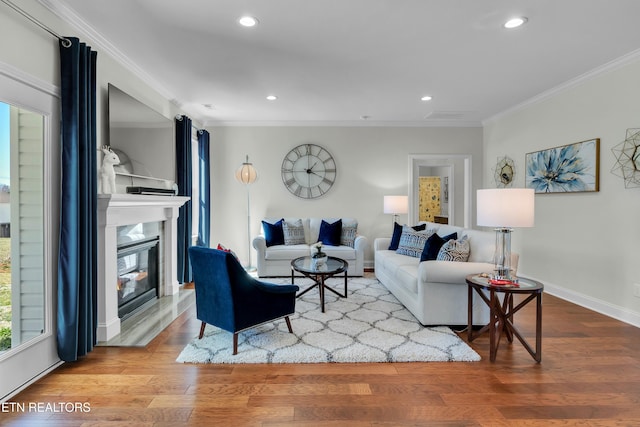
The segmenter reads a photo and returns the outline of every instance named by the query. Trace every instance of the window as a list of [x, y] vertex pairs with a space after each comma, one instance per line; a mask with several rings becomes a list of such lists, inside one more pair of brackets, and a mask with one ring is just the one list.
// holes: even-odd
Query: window
[[59, 101], [57, 88], [13, 69], [5, 70], [0, 62], [0, 172], [2, 183], [0, 203], [1, 240], [2, 274], [0, 296], [3, 350], [0, 355], [0, 402], [18, 389], [59, 362], [53, 325], [56, 251], [59, 229], [55, 214], [58, 210], [59, 192]]

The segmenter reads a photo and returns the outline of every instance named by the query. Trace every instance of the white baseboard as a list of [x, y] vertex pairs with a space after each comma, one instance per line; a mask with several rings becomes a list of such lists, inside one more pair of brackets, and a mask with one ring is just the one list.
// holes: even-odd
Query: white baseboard
[[640, 328], [640, 313], [592, 297], [572, 290], [567, 289], [555, 284], [529, 276], [524, 276], [544, 283], [544, 292], [583, 307], [613, 318]]
[[60, 366], [66, 362], [59, 361], [44, 371], [32, 378], [13, 391], [7, 395], [0, 399], [0, 403], [4, 403], [16, 395], [48, 374], [53, 371]]

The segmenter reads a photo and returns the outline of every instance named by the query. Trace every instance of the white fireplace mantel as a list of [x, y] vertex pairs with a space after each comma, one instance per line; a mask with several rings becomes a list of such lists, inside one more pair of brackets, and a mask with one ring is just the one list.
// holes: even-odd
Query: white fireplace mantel
[[97, 298], [98, 308], [98, 319], [97, 338], [99, 342], [107, 341], [121, 333], [120, 318], [118, 317], [117, 284], [118, 275], [117, 266], [117, 227], [125, 225], [153, 222], [163, 222], [162, 238], [164, 242], [164, 252], [159, 255], [163, 258], [163, 279], [159, 286], [159, 296], [172, 295], [177, 293], [179, 289], [177, 278], [177, 221], [179, 208], [188, 201], [189, 197], [122, 194], [100, 194], [98, 198], [98, 290]]

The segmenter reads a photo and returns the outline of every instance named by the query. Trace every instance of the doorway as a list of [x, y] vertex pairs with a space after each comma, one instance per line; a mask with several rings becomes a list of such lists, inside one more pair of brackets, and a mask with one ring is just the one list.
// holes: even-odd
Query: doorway
[[443, 222], [445, 218], [448, 224], [469, 228], [471, 227], [471, 155], [459, 154], [409, 154], [409, 205], [408, 222], [415, 225], [420, 219], [421, 206], [420, 183], [422, 177], [437, 177], [440, 187], [439, 222]]

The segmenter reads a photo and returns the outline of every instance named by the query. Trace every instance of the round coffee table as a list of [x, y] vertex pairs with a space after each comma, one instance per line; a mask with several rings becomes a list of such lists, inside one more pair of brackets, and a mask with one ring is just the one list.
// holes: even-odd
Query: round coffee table
[[[297, 258], [291, 261], [291, 266], [292, 270], [291, 277], [291, 283], [294, 284], [294, 272], [298, 272], [314, 281], [313, 285], [298, 294], [297, 297], [300, 297], [317, 286], [319, 290], [320, 298], [321, 311], [325, 312], [324, 304], [325, 288], [342, 298], [347, 298], [347, 278], [348, 262], [340, 258], [329, 256], [326, 263], [322, 266], [317, 268], [312, 264], [312, 258], [308, 256]], [[325, 284], [325, 280], [344, 272], [344, 294], [341, 294], [335, 290], [329, 287]]]
[[[491, 283], [488, 276], [480, 274], [466, 276], [466, 281], [468, 285], [468, 342], [472, 341], [478, 336], [488, 330], [490, 337], [490, 361], [495, 362], [498, 347], [503, 330], [509, 342], [513, 342], [513, 335], [517, 338], [537, 363], [541, 363], [541, 348], [542, 308], [542, 295], [544, 288], [543, 284], [532, 279], [518, 278], [516, 282], [497, 284]], [[536, 346], [535, 352], [514, 325], [514, 314], [534, 299], [536, 300]], [[472, 314], [473, 294], [474, 290], [490, 308], [490, 323], [475, 333], [472, 328]], [[513, 294], [523, 294], [527, 297], [514, 307]], [[502, 301], [498, 296], [498, 292], [504, 294]], [[489, 291], [488, 297], [483, 291]]]

